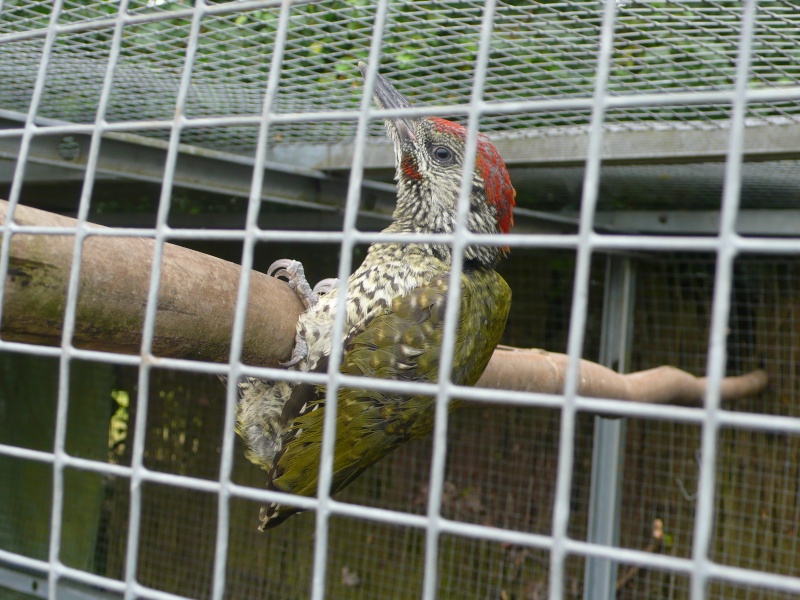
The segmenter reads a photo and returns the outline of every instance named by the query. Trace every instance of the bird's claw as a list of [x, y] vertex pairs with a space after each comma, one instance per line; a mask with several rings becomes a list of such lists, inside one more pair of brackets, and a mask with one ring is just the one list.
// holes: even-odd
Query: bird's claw
[[328, 278], [320, 281], [314, 286], [313, 291], [316, 295], [328, 293], [337, 287], [338, 283], [338, 278]]
[[[323, 280], [312, 290], [306, 279], [302, 263], [289, 259], [280, 259], [271, 264], [267, 271], [268, 275], [278, 278], [285, 278], [288, 284], [296, 293], [308, 310], [319, 301], [318, 290], [326, 292], [336, 285], [336, 280]], [[286, 369], [295, 366], [308, 356], [308, 343], [297, 333], [295, 340], [295, 345], [289, 361], [281, 362], [278, 364]]]
[[279, 366], [286, 368], [293, 367], [307, 357], [308, 353], [308, 346], [304, 339], [300, 338], [299, 333], [296, 337], [295, 345], [290, 359], [285, 362], [279, 362]]
[[290, 279], [290, 269], [294, 270], [294, 269], [298, 264], [302, 269], [302, 264], [291, 259], [280, 259], [273, 262], [267, 270], [267, 274], [274, 277], [284, 276]]
[[307, 281], [302, 264], [298, 261], [287, 259], [281, 259], [272, 263], [267, 271], [268, 275], [278, 278], [285, 278], [290, 287], [294, 290], [307, 309], [316, 304], [318, 300], [318, 296], [311, 288]]

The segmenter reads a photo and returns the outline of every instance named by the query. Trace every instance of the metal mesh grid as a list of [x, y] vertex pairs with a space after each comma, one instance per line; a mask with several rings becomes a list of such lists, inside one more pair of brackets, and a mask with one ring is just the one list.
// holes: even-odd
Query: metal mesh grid
[[[344, 498], [332, 501], [321, 484], [320, 497], [307, 504], [318, 509], [303, 525], [316, 536], [296, 536], [301, 527], [300, 519], [288, 524], [281, 535], [295, 534], [297, 546], [284, 545], [280, 563], [287, 571], [298, 567], [299, 546], [305, 544], [315, 556], [302, 564], [304, 594], [321, 599], [334, 584], [354, 589], [357, 598], [360, 577], [381, 577], [388, 563], [376, 566], [372, 573], [355, 571], [338, 550], [346, 535], [336, 536], [342, 530], [365, 544], [385, 545], [401, 536], [411, 545], [422, 546], [407, 563], [413, 564], [395, 574], [394, 583], [378, 581], [386, 595], [391, 595], [412, 571], [420, 575], [419, 587], [412, 590], [413, 594], [431, 598], [456, 587], [466, 571], [447, 570], [453, 567], [453, 548], [460, 545], [481, 552], [495, 553], [489, 564], [501, 564], [510, 570], [509, 581], [518, 584], [519, 593], [556, 599], [579, 595], [578, 576], [585, 556], [610, 556], [624, 564], [640, 564], [655, 573], [666, 572], [689, 597], [700, 599], [712, 594], [722, 597], [733, 589], [755, 590], [756, 597], [777, 597], [800, 592], [800, 581], [793, 577], [792, 569], [753, 559], [732, 564], [716, 547], [720, 531], [715, 529], [715, 490], [726, 484], [728, 471], [723, 466], [727, 449], [735, 441], [728, 432], [751, 437], [750, 444], [764, 446], [759, 440], [765, 438], [774, 451], [763, 460], [778, 464], [786, 461], [776, 440], [792, 440], [800, 430], [800, 422], [783, 414], [767, 414], [757, 408], [747, 407], [742, 411], [722, 410], [719, 405], [719, 384], [725, 365], [725, 341], [730, 312], [737, 308], [735, 255], [739, 252], [798, 254], [797, 242], [792, 239], [740, 238], [734, 234], [742, 159], [742, 140], [748, 97], [748, 76], [753, 58], [753, 72], [757, 74], [763, 63], [759, 54], [750, 50], [759, 51], [763, 19], [772, 18], [781, 23], [790, 22], [786, 12], [780, 17], [768, 2], [756, 20], [754, 4], [745, 2], [743, 15], [724, 4], [725, 18], [715, 20], [713, 26], [703, 26], [703, 31], [720, 28], [722, 40], [731, 39], [730, 61], [738, 51], [735, 86], [729, 95], [698, 91], [695, 100], [710, 106], [725, 101], [725, 115], [730, 117], [730, 149], [725, 175], [720, 236], [689, 238], [690, 237], [622, 236], [594, 233], [592, 227], [598, 196], [599, 168], [605, 109], [609, 101], [608, 92], [617, 92], [613, 47], [623, 38], [614, 38], [614, 25], [624, 25], [626, 15], [635, 9], [609, 3], [603, 6], [603, 24], [596, 22], [585, 36], [594, 48], [591, 72], [595, 78], [581, 94], [593, 93], [589, 147], [590, 151], [586, 167], [580, 230], [577, 235], [556, 236], [536, 235], [516, 235], [502, 240], [518, 252], [525, 248], [567, 248], [574, 253], [574, 289], [571, 294], [569, 325], [563, 332], [562, 340], [572, 359], [568, 385], [563, 397], [508, 393], [502, 400], [526, 406], [514, 410], [539, 411], [535, 418], [545, 422], [552, 434], [558, 424], [558, 452], [551, 455], [547, 468], [556, 470], [550, 477], [553, 502], [549, 528], [540, 532], [534, 528], [518, 530], [505, 521], [475, 518], [480, 511], [480, 501], [456, 481], [447, 483], [448, 468], [454, 477], [469, 478], [469, 473], [460, 474], [447, 465], [454, 453], [444, 451], [448, 444], [458, 444], [458, 420], [448, 421], [445, 408], [454, 390], [444, 382], [437, 388], [424, 388], [437, 394], [440, 403], [430, 460], [423, 460], [426, 470], [431, 463], [429, 485], [415, 509], [381, 510]], [[59, 587], [76, 582], [121, 594], [126, 597], [175, 598], [199, 595], [222, 599], [237, 584], [248, 581], [248, 573], [231, 570], [229, 557], [249, 549], [257, 565], [273, 564], [275, 553], [270, 554], [236, 528], [238, 510], [252, 513], [257, 501], [270, 497], [257, 486], [240, 482], [234, 458], [237, 454], [232, 425], [234, 391], [229, 392], [216, 422], [222, 428], [221, 443], [218, 432], [186, 437], [192, 430], [191, 424], [178, 421], [178, 446], [185, 448], [187, 443], [211, 438], [217, 452], [214, 463], [196, 464], [182, 460], [178, 453], [169, 451], [169, 444], [158, 446], [147, 437], [159, 433], [162, 442], [172, 440], [176, 415], [166, 395], [167, 407], [153, 399], [153, 392], [158, 391], [152, 380], [158, 370], [148, 361], [116, 354], [82, 351], [73, 346], [71, 338], [79, 280], [76, 268], [70, 281], [63, 342], [60, 348], [52, 349], [1, 341], [0, 350], [19, 353], [51, 362], [50, 368], [58, 373], [58, 388], [48, 396], [53, 426], [42, 445], [11, 439], [0, 444], [0, 457], [5, 463], [21, 464], [53, 474], [52, 514], [44, 534], [49, 540], [46, 556], [32, 556], [6, 549], [0, 550], [0, 561], [19, 568], [47, 574], [49, 597], [59, 597]], [[705, 272], [706, 313], [704, 323], [711, 341], [709, 348], [704, 342], [697, 355], [699, 362], [708, 370], [711, 386], [704, 409], [628, 405], [624, 403], [581, 398], [576, 395], [577, 358], [583, 353], [591, 333], [586, 324], [591, 321], [592, 254], [603, 250], [694, 250], [714, 253], [713, 267]], [[694, 437], [701, 452], [698, 466], [680, 471], [681, 477], [695, 477], [699, 492], [682, 535], [691, 537], [691, 546], [680, 553], [654, 555], [629, 548], [640, 548], [640, 544], [626, 542], [619, 548], [611, 548], [582, 541], [583, 526], [577, 518], [576, 500], [585, 497], [577, 475], [585, 469], [587, 444], [582, 442], [586, 428], [582, 413], [587, 410], [623, 414], [669, 426], [676, 420], [684, 422], [685, 434], [678, 430], [675, 439]], [[77, 426], [69, 417], [77, 399], [85, 396], [71, 391], [71, 385], [82, 380], [73, 370], [81, 359], [114, 364], [122, 368], [136, 367], [135, 410], [131, 420], [132, 432], [127, 450], [129, 458], [119, 464], [83, 454], [70, 433]], [[12, 208], [19, 198], [30, 140], [41, 133], [33, 124], [35, 117], [47, 114], [46, 98], [51, 94], [58, 96], [59, 84], [51, 80], [57, 69], [50, 70], [60, 59], [59, 40], [82, 35], [82, 31], [68, 30], [57, 33], [56, 23], [81, 23], [83, 19], [100, 16], [73, 3], [54, 2], [52, 15], [45, 10], [41, 18], [28, 6], [19, 7], [6, 0], [1, 15], [11, 14], [36, 25], [45, 37], [34, 34], [29, 42], [14, 31], [0, 38], [2, 50], [24, 50], [24, 44], [39, 44], [43, 61], [33, 63], [36, 79], [26, 76], [31, 84], [19, 96], [28, 98], [25, 105], [15, 107], [30, 111], [24, 130], [7, 133], [21, 137], [20, 158], [9, 198]], [[72, 478], [79, 473], [92, 477], [106, 477], [130, 496], [122, 514], [117, 513], [117, 524], [125, 537], [115, 539], [116, 550], [107, 552], [107, 561], [116, 560], [116, 574], [112, 576], [72, 562], [60, 541], [76, 508], [73, 488], [80, 487]], [[133, 24], [127, 19], [111, 17], [111, 21], [97, 25], [106, 37], [111, 70], [104, 67], [100, 80], [93, 79], [95, 86], [99, 83], [97, 109], [87, 116], [70, 118], [95, 123], [95, 143], [87, 168], [86, 185], [81, 196], [78, 214], [80, 224], [75, 233], [75, 263], [80, 261], [83, 240], [88, 236], [84, 225], [89, 208], [100, 138], [104, 130], [106, 117], [112, 118], [116, 80], [109, 77], [125, 59], [125, 31], [171, 8], [178, 11], [187, 9], [167, 6], [141, 6], [131, 4], [132, 13], [148, 17]], [[187, 54], [176, 61], [177, 76], [173, 78], [173, 94], [164, 91], [160, 97], [169, 99], [171, 109], [158, 118], [167, 118], [173, 114], [190, 115], [196, 101], [191, 91], [196, 72], [202, 72], [202, 40], [204, 24], [219, 17], [215, 6], [200, 2], [195, 10], [170, 20], [153, 20], [147, 22], [160, 23], [191, 19], [191, 26], [176, 34], [186, 45]], [[165, 227], [169, 210], [177, 144], [183, 140], [183, 122], [179, 119], [168, 123], [170, 146], [155, 228], [149, 230], [115, 229], [98, 235], [148, 235], [155, 238], [158, 244], [145, 323], [143, 355], [150, 358], [159, 278], [160, 251], [163, 242], [179, 235]], [[368, 125], [369, 94], [362, 98], [358, 114], [348, 114], [352, 124], [357, 120], [356, 149], [343, 233], [337, 237], [319, 233], [317, 241], [341, 241], [342, 247], [338, 270], [341, 275], [349, 272], [353, 248], [357, 243], [375, 240], [375, 234], [357, 232], [354, 227]], [[293, 46], [285, 44], [290, 35], [293, 11], [287, 1], [275, 25], [276, 37], [268, 79], [261, 79], [259, 90], [267, 89], [259, 132], [258, 159], [263, 160], [267, 143], [278, 130], [272, 128], [274, 104], [279, 107], [287, 88], [278, 88], [278, 74], [285, 48], [289, 60]], [[481, 102], [482, 89], [493, 90], [488, 79], [495, 9], [502, 25], [502, 10], [510, 5], [487, 2], [483, 8], [481, 25], [473, 24], [476, 62], [472, 99], [465, 109], [470, 123], [475, 124], [487, 108]], [[258, 168], [254, 173], [246, 227], [238, 238], [243, 244], [242, 262], [244, 267], [240, 288], [247, 291], [256, 241], [290, 240], [293, 232], [285, 232], [283, 237], [273, 230], [257, 230], [256, 224], [263, 174]], [[236, 327], [230, 364], [225, 366], [165, 360], [163, 364], [191, 374], [195, 379], [198, 374], [227, 373], [234, 379], [244, 373], [265, 374], [279, 378], [282, 372], [250, 369], [239, 362], [247, 294], [242, 294], [237, 307]], [[370, 70], [365, 86], [368, 90], [374, 80], [378, 52], [387, 38], [380, 39], [385, 18], [391, 19], [399, 5], [381, 2], [375, 8], [375, 28], [371, 30]], [[210, 545], [190, 548], [189, 534], [196, 529], [197, 522], [180, 518], [190, 508], [209, 526], [205, 538]], [[485, 241], [465, 233], [462, 213], [458, 233], [447, 238], [456, 248], [455, 272], [461, 267], [460, 253], [468, 242]], [[195, 577], [177, 581], [165, 581], [153, 576], [149, 566], [166, 564], [169, 570], [190, 570]], [[484, 576], [476, 593], [491, 594], [498, 590], [499, 572], [477, 567], [470, 570]], [[7, 274], [10, 237], [23, 231], [17, 224], [5, 223], [0, 273]], [[654, 102], [646, 97], [636, 100], [644, 107], [650, 103], [672, 107], [677, 115], [685, 107], [686, 97], [676, 96]], [[455, 310], [449, 310], [442, 363], [448, 365], [447, 357], [452, 356]], [[152, 556], [166, 536], [178, 540], [187, 552]], [[497, 401], [496, 393], [485, 390], [458, 390], [458, 395], [489, 403]], [[732, 531], [734, 543], [746, 543], [748, 536], [757, 531], [757, 519]], [[168, 495], [173, 503], [171, 515], [152, 509], [153, 497]], [[565, 115], [580, 115], [569, 126], [585, 121], [585, 112], [572, 106], [566, 98], [561, 109]], [[336, 371], [337, 361], [332, 359], [329, 387], [333, 389], [348, 382]], [[242, 3], [237, 8], [223, 7], [234, 12], [269, 8], [268, 3]], [[215, 233], [187, 229], [180, 235], [212, 240]], [[784, 473], [784, 480], [768, 489], [792, 489], [792, 473]], [[329, 444], [323, 456], [322, 474], [329, 477], [331, 448]], [[283, 123], [298, 120], [298, 131], [309, 126], [301, 117], [289, 115]], [[467, 150], [467, 156], [475, 152], [475, 131], [472, 127]], [[519, 573], [529, 567], [537, 573], [531, 581], [523, 580]], [[783, 502], [772, 498], [765, 506], [768, 514]], [[524, 115], [520, 121], [541, 122], [539, 113]], [[731, 87], [734, 67], [730, 67], [723, 86]], [[246, 593], [256, 590], [271, 594], [271, 588], [252, 586]], [[782, 554], [794, 559], [793, 546]], [[153, 446], [160, 447], [164, 454], [151, 454]], [[441, 380], [447, 382], [449, 374], [445, 365]], [[336, 327], [341, 331], [343, 320], [339, 313]], [[127, 3], [122, 0], [121, 14], [127, 14]], [[525, 110], [508, 103], [511, 112]], [[47, 29], [39, 19], [52, 19]], [[47, 233], [30, 227], [26, 233]], [[549, 16], [560, 13], [547, 6]], [[327, 111], [336, 100], [328, 97]], [[494, 485], [503, 486], [499, 473]], [[667, 445], [673, 450], [678, 441], [671, 441]], [[789, 339], [781, 349], [792, 348]], [[413, 114], [424, 114], [424, 109], [416, 109]], [[63, 118], [65, 113], [47, 113]], [[321, 135], [330, 135], [323, 126]], [[152, 427], [162, 417], [161, 426]], [[683, 74], [685, 64], [676, 70]], [[302, 112], [316, 109], [303, 107]], [[196, 569], [199, 562], [206, 568]], [[655, 443], [650, 450], [659, 450]], [[646, 585], [658, 585], [647, 580]]]
[[[621, 96], [644, 91], [682, 92], [732, 89], [741, 15], [740, 2], [620, 2], [608, 87], [610, 93]], [[593, 90], [602, 2], [498, 2], [488, 59], [484, 97], [487, 102], [589, 97]], [[388, 9], [381, 68], [416, 103], [448, 106], [466, 97], [471, 83], [483, 2], [393, 2]], [[276, 112], [307, 112], [356, 108], [355, 96], [347, 83], [355, 61], [366, 59], [375, 13], [374, 2], [339, 1], [295, 2], [290, 10], [280, 91], [274, 103]], [[197, 39], [197, 55], [186, 105], [186, 117], [213, 117], [260, 114], [279, 11], [275, 3], [213, 3], [216, 10], [205, 17]], [[131, 2], [126, 13], [132, 17], [124, 26], [107, 117], [111, 122], [171, 118], [179, 87], [191, 15], [188, 2]], [[85, 123], [93, 121], [105, 69], [115, 4], [86, 2], [66, 3], [57, 20], [67, 30], [55, 40], [39, 116]], [[0, 32], [9, 40], [0, 47], [0, 77], [8, 83], [0, 92], [0, 107], [26, 113], [51, 9], [51, 2], [6, 0], [0, 24]], [[800, 23], [794, 2], [787, 0], [762, 2], [756, 24], [749, 86], [756, 88], [778, 88], [797, 84], [800, 56], [794, 34]], [[727, 105], [714, 102], [705, 105], [628, 108], [606, 119], [605, 126], [614, 129], [717, 128], [727, 122]], [[584, 134], [588, 125], [588, 113], [555, 110], [533, 115], [517, 114], [486, 117], [482, 129], [497, 137]], [[290, 123], [273, 126], [272, 142], [334, 143], [354, 137], [353, 121], [319, 122], [314, 128]], [[250, 151], [257, 141], [252, 131], [186, 131], [183, 141], [231, 151]], [[779, 124], [797, 120], [796, 102], [754, 104], [751, 125]]]

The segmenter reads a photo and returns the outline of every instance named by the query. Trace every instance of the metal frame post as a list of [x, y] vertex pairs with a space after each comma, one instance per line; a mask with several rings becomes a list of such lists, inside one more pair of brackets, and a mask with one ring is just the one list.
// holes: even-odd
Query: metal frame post
[[[593, 459], [590, 492], [588, 542], [612, 546], [619, 546], [621, 488], [626, 428], [626, 419], [596, 416], [594, 424]], [[632, 331], [632, 319], [635, 283], [634, 267], [630, 258], [618, 255], [609, 255], [606, 268], [599, 363], [621, 372], [626, 372]], [[616, 596], [617, 562], [598, 556], [590, 556], [586, 562], [583, 600], [613, 600]]]

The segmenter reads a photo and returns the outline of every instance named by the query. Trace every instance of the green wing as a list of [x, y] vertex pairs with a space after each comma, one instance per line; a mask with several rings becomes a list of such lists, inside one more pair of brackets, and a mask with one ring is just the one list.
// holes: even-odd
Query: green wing
[[[407, 381], [435, 382], [437, 378], [449, 276], [445, 274], [401, 297], [395, 298], [390, 309], [376, 316], [346, 344], [342, 373]], [[365, 469], [405, 441], [430, 433], [433, 426], [435, 403], [431, 396], [412, 396], [354, 388], [342, 388], [338, 394], [337, 437], [335, 445], [333, 493], [345, 487]], [[466, 270], [461, 279], [461, 307], [452, 374], [452, 380], [458, 384], [473, 385], [483, 372], [504, 330], [512, 293], [507, 284], [495, 271]], [[290, 439], [276, 462], [272, 483], [274, 489], [308, 496], [316, 493], [317, 479], [324, 415], [324, 388], [318, 388], [314, 398], [294, 421]]]

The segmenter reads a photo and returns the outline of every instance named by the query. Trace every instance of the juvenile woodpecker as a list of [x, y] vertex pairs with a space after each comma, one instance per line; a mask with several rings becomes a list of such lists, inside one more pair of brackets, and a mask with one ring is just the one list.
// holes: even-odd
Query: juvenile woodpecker
[[[437, 380], [452, 249], [447, 243], [375, 243], [371, 245], [362, 264], [347, 280], [345, 338], [334, 341], [343, 348], [342, 373], [407, 381], [433, 382]], [[240, 383], [237, 430], [246, 443], [248, 458], [268, 472], [268, 489], [309, 496], [316, 495], [325, 406], [325, 386], [248, 378]], [[385, 127], [394, 145], [396, 161], [397, 205], [386, 233], [454, 233], [466, 139], [466, 128], [444, 119], [431, 118], [386, 118]], [[343, 387], [339, 390], [332, 492], [340, 491], [368, 467], [404, 442], [428, 434], [433, 427], [435, 404], [433, 397]], [[510, 289], [494, 268], [506, 248], [474, 245], [465, 250], [457, 334], [451, 380], [460, 385], [472, 385], [478, 381], [505, 327], [511, 296]], [[290, 369], [326, 372], [339, 288], [320, 295], [309, 288], [299, 262], [285, 260], [274, 263], [270, 274], [286, 277], [307, 305], [297, 324], [294, 355], [287, 365]], [[515, 193], [504, 163], [494, 145], [479, 133], [471, 186], [468, 230], [477, 233], [508, 233], [512, 225]], [[412, 106], [384, 77], [378, 76], [373, 97], [379, 108], [392, 109]], [[272, 503], [261, 508], [261, 531], [279, 524], [299, 509]], [[359, 63], [363, 75], [367, 65]]]

